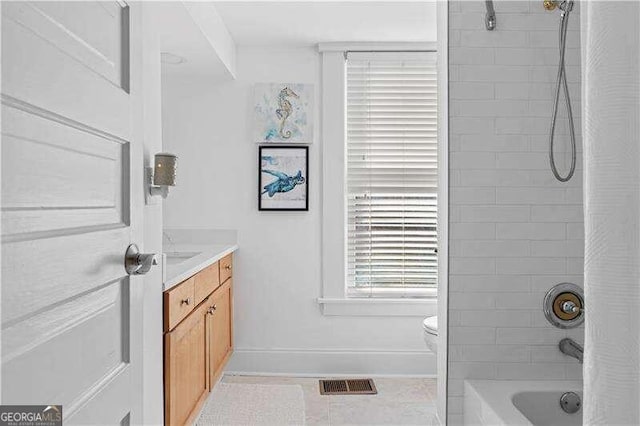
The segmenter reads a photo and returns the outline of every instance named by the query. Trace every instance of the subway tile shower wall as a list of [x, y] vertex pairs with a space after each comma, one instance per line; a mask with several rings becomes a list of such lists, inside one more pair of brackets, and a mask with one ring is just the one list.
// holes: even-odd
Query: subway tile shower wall
[[[577, 1], [570, 19], [566, 57], [566, 68], [575, 119], [578, 147], [577, 171], [569, 183], [555, 181], [550, 169], [548, 155], [548, 137], [558, 58], [559, 11], [545, 12], [541, 1], [495, 1], [497, 29], [489, 32], [484, 27], [484, 1], [449, 1], [450, 109], [450, 175], [449, 390], [450, 425], [462, 421], [464, 379], [534, 380], [581, 379], [581, 366], [576, 361], [561, 354], [556, 346], [566, 335], [582, 343], [583, 329], [565, 331], [554, 328], [544, 319], [541, 302], [547, 290], [557, 283], [567, 281], [583, 285], [582, 149], [581, 136], [579, 5]], [[556, 139], [558, 165], [564, 173], [571, 162], [566, 111], [562, 97]]]

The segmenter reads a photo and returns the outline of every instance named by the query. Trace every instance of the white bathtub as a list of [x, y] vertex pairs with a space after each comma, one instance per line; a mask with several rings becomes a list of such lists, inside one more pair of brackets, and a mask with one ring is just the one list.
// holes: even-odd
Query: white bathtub
[[563, 393], [570, 391], [577, 393], [582, 399], [582, 383], [577, 381], [501, 381], [474, 380], [465, 382], [464, 391], [464, 425], [508, 425], [561, 426], [582, 425], [582, 409], [573, 414], [565, 413], [560, 407], [559, 400]]

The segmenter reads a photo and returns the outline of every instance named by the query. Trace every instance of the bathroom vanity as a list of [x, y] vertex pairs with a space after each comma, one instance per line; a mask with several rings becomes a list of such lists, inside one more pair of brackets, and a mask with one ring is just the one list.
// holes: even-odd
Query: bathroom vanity
[[164, 364], [164, 391], [165, 425], [191, 424], [197, 416], [210, 391], [220, 377], [233, 349], [233, 253], [237, 246], [207, 246], [194, 251], [183, 251], [165, 254], [166, 273], [163, 296]]

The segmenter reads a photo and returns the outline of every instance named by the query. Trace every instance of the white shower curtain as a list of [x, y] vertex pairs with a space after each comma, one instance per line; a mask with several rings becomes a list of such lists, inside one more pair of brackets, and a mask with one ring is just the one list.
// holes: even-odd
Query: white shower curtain
[[584, 379], [584, 425], [640, 425], [640, 152], [640, 1], [624, 1], [586, 0], [582, 2], [583, 114], [585, 174], [585, 283], [586, 309]]

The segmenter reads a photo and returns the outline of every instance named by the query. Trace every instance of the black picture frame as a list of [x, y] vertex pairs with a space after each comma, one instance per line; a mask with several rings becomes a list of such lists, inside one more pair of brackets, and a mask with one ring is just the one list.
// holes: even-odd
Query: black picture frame
[[[258, 151], [258, 211], [309, 211], [309, 147], [305, 145], [260, 145]], [[263, 172], [263, 157], [265, 152], [271, 151], [272, 150], [301, 150], [304, 154], [304, 167], [305, 169], [301, 176], [304, 180], [304, 182], [300, 184], [305, 186], [305, 195], [304, 206], [298, 207], [266, 207], [263, 205], [263, 201], [266, 189], [262, 176], [267, 174]], [[274, 183], [275, 181], [269, 182]]]

